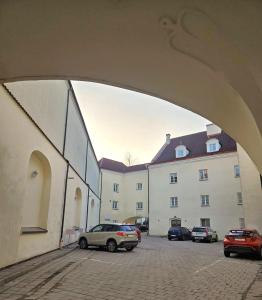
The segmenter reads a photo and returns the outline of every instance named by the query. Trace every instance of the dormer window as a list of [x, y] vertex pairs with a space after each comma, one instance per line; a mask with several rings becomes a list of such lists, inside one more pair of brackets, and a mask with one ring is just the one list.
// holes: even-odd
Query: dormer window
[[208, 153], [216, 152], [220, 150], [221, 146], [218, 139], [211, 139], [206, 142], [207, 150]]
[[180, 145], [175, 148], [176, 154], [176, 158], [181, 158], [187, 156], [189, 152], [184, 145]]

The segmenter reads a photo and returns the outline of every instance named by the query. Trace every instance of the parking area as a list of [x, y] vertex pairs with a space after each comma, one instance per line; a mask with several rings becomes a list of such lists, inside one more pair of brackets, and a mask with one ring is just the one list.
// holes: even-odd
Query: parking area
[[0, 271], [0, 299], [10, 300], [55, 299], [109, 299], [151, 299], [262, 299], [262, 261], [255, 260], [245, 257], [238, 257], [224, 258], [222, 242], [209, 244], [205, 243], [193, 243], [189, 241], [169, 241], [165, 238], [155, 237], [143, 237], [143, 241], [133, 252], [119, 251], [115, 253], [109, 253], [105, 251], [96, 249], [81, 250], [77, 248], [59, 250]]

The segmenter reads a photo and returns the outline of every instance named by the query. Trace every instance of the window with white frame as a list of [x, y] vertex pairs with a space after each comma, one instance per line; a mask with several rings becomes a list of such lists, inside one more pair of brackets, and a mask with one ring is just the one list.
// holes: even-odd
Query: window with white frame
[[143, 187], [142, 183], [137, 183], [136, 186], [136, 190], [142, 190], [142, 185]]
[[171, 208], [176, 207], [178, 207], [178, 198], [176, 197], [170, 197], [170, 206]]
[[112, 204], [112, 209], [114, 210], [118, 210], [118, 201], [113, 201]]
[[176, 158], [181, 158], [187, 156], [189, 152], [186, 147], [187, 146], [181, 145], [180, 145], [175, 148], [176, 154]]
[[245, 218], [239, 218], [239, 222], [240, 228], [241, 229], [245, 228]]
[[201, 195], [201, 206], [204, 207], [209, 206], [209, 195]]
[[143, 208], [143, 202], [136, 202], [136, 210], [142, 210]]
[[177, 183], [177, 173], [171, 173], [169, 174], [170, 178], [170, 183], [173, 183], [171, 184], [176, 183]]
[[113, 185], [113, 191], [117, 193], [119, 193], [119, 184], [115, 183]]
[[208, 170], [206, 169], [200, 169], [199, 172], [199, 179], [200, 181], [204, 181], [208, 180]]
[[216, 152], [220, 150], [221, 146], [218, 139], [212, 138], [214, 139], [210, 139], [206, 142], [207, 152], [209, 153]]
[[243, 205], [243, 203], [242, 192], [237, 192], [237, 204], [239, 205]]
[[210, 218], [201, 218], [200, 221], [200, 225], [203, 227], [210, 227]]
[[234, 168], [234, 173], [235, 177], [240, 177], [240, 166], [239, 165], [235, 165]]

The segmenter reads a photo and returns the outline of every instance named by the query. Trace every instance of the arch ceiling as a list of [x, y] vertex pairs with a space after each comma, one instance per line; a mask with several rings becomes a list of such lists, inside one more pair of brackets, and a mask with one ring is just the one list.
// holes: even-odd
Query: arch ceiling
[[67, 0], [20, 0], [8, 1], [1, 1], [0, 18], [0, 82], [31, 79], [48, 79], [53, 78], [86, 80], [110, 84], [156, 96], [186, 108], [203, 116], [220, 126], [243, 146], [257, 165], [258, 169], [262, 172], [262, 39], [262, 0], [217, 1], [203, 0], [199, 1], [189, 0], [133, 0], [102, 0], [98, 1], [88, 0], [71, 1]]

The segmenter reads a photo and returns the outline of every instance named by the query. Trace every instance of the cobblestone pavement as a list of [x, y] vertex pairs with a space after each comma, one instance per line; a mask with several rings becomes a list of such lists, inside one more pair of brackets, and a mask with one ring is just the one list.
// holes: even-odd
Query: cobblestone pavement
[[173, 241], [156, 237], [144, 237], [142, 243], [132, 252], [119, 251], [115, 253], [110, 253], [97, 249], [81, 250], [77, 248], [73, 250], [69, 249], [59, 250], [0, 271], [0, 300], [26, 300], [41, 299], [45, 300], [95, 299], [99, 300], [128, 299], [150, 300], [157, 299], [233, 299], [262, 299], [262, 261], [253, 260], [249, 258], [238, 257], [224, 258], [223, 253], [222, 243], [216, 243], [210, 244]]

